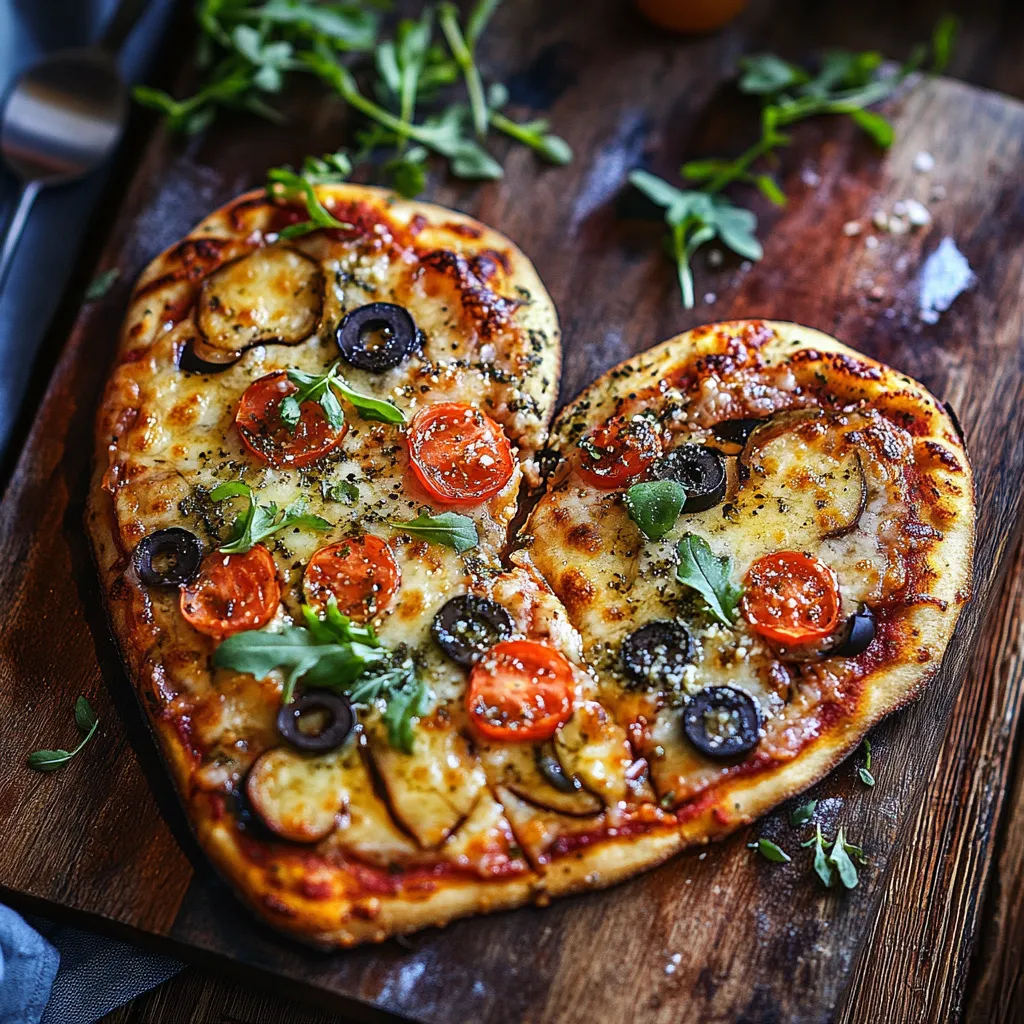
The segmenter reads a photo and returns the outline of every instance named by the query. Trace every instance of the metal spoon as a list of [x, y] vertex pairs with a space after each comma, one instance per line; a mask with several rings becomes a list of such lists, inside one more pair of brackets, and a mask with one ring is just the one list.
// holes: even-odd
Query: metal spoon
[[128, 108], [127, 92], [114, 56], [144, 8], [146, 0], [123, 0], [100, 43], [90, 47], [60, 51], [42, 59], [24, 72], [14, 84], [0, 118], [0, 153], [22, 184], [15, 209], [7, 225], [0, 254], [0, 286], [1, 290], [33, 203], [42, 187], [68, 183], [79, 179], [97, 167], [114, 150], [123, 130]]

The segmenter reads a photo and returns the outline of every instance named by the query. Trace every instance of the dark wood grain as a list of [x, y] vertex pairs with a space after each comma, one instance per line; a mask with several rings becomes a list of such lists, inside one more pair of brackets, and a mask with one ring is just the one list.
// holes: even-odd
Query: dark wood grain
[[[885, 157], [850, 127], [834, 121], [804, 127], [782, 170], [792, 200], [784, 212], [766, 216], [767, 255], [758, 267], [699, 268], [698, 295], [715, 292], [717, 301], [687, 314], [679, 310], [671, 268], [658, 256], [658, 225], [623, 221], [614, 211], [626, 171], [640, 162], [668, 172], [684, 153], [700, 151], [749, 114], [716, 99], [716, 85], [767, 8], [758, 4], [733, 32], [683, 47], [647, 31], [611, 0], [590, 5], [586, 20], [564, 6], [532, 1], [503, 9], [492, 37], [517, 42], [484, 55], [534, 103], [546, 105], [580, 155], [568, 170], [539, 168], [524, 150], [509, 154], [505, 182], [477, 188], [435, 182], [433, 197], [479, 216], [515, 237], [535, 260], [562, 313], [566, 346], [565, 398], [618, 359], [700, 321], [732, 315], [779, 315], [815, 325], [914, 374], [957, 405], [972, 443], [981, 509], [977, 596], [925, 701], [876, 730], [877, 788], [867, 792], [847, 764], [815, 789], [832, 823], [839, 817], [873, 857], [857, 891], [843, 895], [815, 889], [805, 855], [782, 868], [752, 858], [741, 836], [610, 891], [425, 932], [407, 942], [330, 956], [306, 952], [255, 924], [197, 856], [191, 865], [174, 841], [195, 854], [141, 724], [104, 625], [80, 527], [92, 411], [125, 297], [125, 284], [82, 316], [70, 341], [0, 512], [0, 537], [11, 556], [0, 569], [0, 673], [6, 738], [0, 754], [0, 883], [7, 898], [70, 908], [99, 925], [119, 926], [189, 957], [370, 1018], [376, 1009], [436, 1021], [486, 1020], [817, 1021], [832, 1017], [883, 898], [894, 852], [912, 828], [979, 621], [996, 593], [1020, 518], [1024, 403], [1020, 403], [1024, 107], [947, 81], [928, 83], [894, 105], [899, 144]], [[145, 261], [213, 206], [258, 179], [260, 168], [334, 146], [342, 123], [336, 103], [312, 98], [303, 105], [302, 127], [284, 131], [245, 120], [183, 151], [158, 139], [135, 179], [107, 254], [129, 281]], [[918, 149], [934, 152], [947, 193], [931, 230], [869, 248], [841, 228], [925, 187], [909, 169]], [[921, 325], [916, 308], [920, 264], [946, 233], [953, 235], [979, 274], [979, 285], [934, 326]], [[63, 774], [42, 780], [23, 769], [24, 751], [74, 732], [69, 708], [78, 691], [95, 697], [105, 723], [100, 738]], [[795, 852], [798, 839], [779, 812], [757, 829]], [[815, 188], [803, 183], [808, 167], [822, 179]]]

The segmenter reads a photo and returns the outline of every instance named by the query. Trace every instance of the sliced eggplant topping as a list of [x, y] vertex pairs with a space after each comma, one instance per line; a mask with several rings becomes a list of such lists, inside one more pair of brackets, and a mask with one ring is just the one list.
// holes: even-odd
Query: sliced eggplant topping
[[573, 817], [587, 817], [601, 813], [604, 808], [602, 800], [587, 790], [567, 771], [556, 756], [556, 751], [549, 743], [536, 749], [525, 743], [495, 743], [479, 746], [479, 755], [492, 785], [506, 788], [533, 805]]
[[411, 315], [404, 307], [390, 303], [376, 302], [358, 308], [345, 315], [337, 329], [337, 341], [342, 357], [350, 364], [360, 369], [378, 373], [394, 368], [403, 362], [411, 352], [417, 340], [417, 328]]
[[857, 657], [869, 647], [875, 638], [876, 630], [875, 616], [870, 607], [863, 605], [860, 610], [849, 617], [845, 625], [840, 640], [831, 648], [823, 653], [823, 657]]
[[246, 781], [246, 794], [253, 809], [265, 825], [280, 837], [297, 842], [318, 842], [334, 830], [345, 803], [344, 770], [336, 756], [308, 757], [284, 747], [277, 747], [261, 755], [252, 766]]
[[848, 535], [856, 529], [867, 506], [868, 498], [868, 486], [860, 453], [855, 450], [852, 459], [848, 456], [844, 462], [842, 470], [837, 474], [839, 492], [832, 506], [833, 516], [841, 521], [822, 535], [824, 539], [834, 539]]
[[222, 266], [203, 281], [195, 320], [207, 348], [235, 355], [254, 345], [267, 343], [296, 344], [308, 338], [316, 329], [322, 313], [324, 285], [323, 273], [315, 260], [288, 246], [275, 245], [257, 249]]
[[728, 444], [741, 447], [745, 445], [752, 432], [768, 420], [759, 418], [738, 418], [717, 423], [712, 428], [712, 432], [718, 440]]
[[460, 665], [471, 667], [483, 654], [497, 643], [508, 639], [514, 631], [513, 621], [507, 610], [495, 601], [475, 595], [460, 595], [450, 600], [436, 613], [432, 625], [432, 633], [435, 640], [445, 653]]
[[135, 570], [141, 581], [148, 586], [176, 587], [191, 581], [199, 574], [203, 553], [202, 543], [196, 535], [183, 528], [174, 527], [154, 532], [141, 540], [134, 550], [132, 558]]
[[758, 745], [760, 738], [761, 718], [759, 706], [752, 696], [744, 690], [729, 686], [708, 687], [690, 701], [683, 711], [683, 729], [686, 736], [696, 749], [706, 756], [715, 759], [732, 759], [746, 755]]
[[620, 651], [622, 671], [633, 688], [657, 689], [666, 687], [678, 689], [684, 667], [692, 662], [695, 656], [694, 643], [687, 628], [678, 620], [655, 620], [630, 633], [623, 642]]
[[421, 720], [413, 753], [406, 753], [391, 745], [386, 728], [380, 720], [370, 720], [367, 726], [368, 748], [372, 763], [387, 795], [389, 806], [395, 818], [422, 848], [435, 849], [470, 813], [486, 787], [486, 778], [466, 740], [452, 725], [447, 717], [435, 716]]
[[717, 449], [699, 445], [684, 445], [671, 451], [652, 466], [652, 474], [655, 479], [671, 479], [683, 486], [687, 496], [681, 512], [686, 513], [700, 512], [715, 506], [724, 499], [727, 485], [726, 459]]
[[577, 704], [570, 719], [559, 728], [552, 740], [554, 754], [564, 774], [601, 799], [605, 806], [613, 807], [629, 798], [631, 788], [626, 773], [633, 762], [633, 755], [624, 730], [597, 701], [588, 700]]
[[[231, 368], [240, 359], [240, 353], [225, 354], [216, 349], [211, 349], [194, 339], [190, 339], [184, 344], [178, 359], [178, 368], [186, 372], [207, 375], [219, 373]], [[227, 359], [205, 359], [203, 354], [223, 356], [227, 355]]]
[[345, 696], [326, 690], [313, 690], [303, 694], [291, 703], [281, 707], [277, 719], [278, 730], [284, 739], [297, 750], [309, 753], [325, 753], [341, 746], [352, 732], [355, 720], [350, 702]]

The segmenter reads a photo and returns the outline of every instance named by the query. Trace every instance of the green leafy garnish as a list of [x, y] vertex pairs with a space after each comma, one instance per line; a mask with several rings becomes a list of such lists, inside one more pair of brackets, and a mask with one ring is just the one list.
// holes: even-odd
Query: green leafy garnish
[[[757, 261], [764, 253], [756, 235], [757, 215], [719, 194], [736, 183], [751, 186], [774, 205], [785, 205], [786, 196], [771, 173], [753, 170], [758, 163], [792, 141], [782, 129], [809, 118], [824, 115], [846, 115], [879, 146], [887, 149], [893, 142], [893, 127], [886, 118], [868, 108], [892, 95], [908, 76], [922, 66], [929, 48], [920, 46], [896, 74], [882, 74], [882, 56], [875, 52], [832, 51], [825, 54], [815, 75], [770, 53], [741, 58], [738, 90], [761, 98], [761, 138], [737, 157], [696, 160], [683, 165], [679, 174], [694, 186], [688, 189], [680, 189], [644, 170], [632, 171], [629, 182], [665, 211], [670, 254], [675, 262], [684, 306], [691, 309], [695, 305], [692, 259], [698, 249], [715, 239], [747, 260]], [[933, 70], [941, 70], [948, 60], [957, 23], [948, 17], [940, 21], [932, 36]]]
[[320, 531], [331, 529], [331, 524], [323, 518], [306, 512], [305, 501], [301, 498], [291, 503], [280, 513], [275, 502], [260, 506], [250, 486], [240, 481], [229, 481], [219, 485], [210, 492], [209, 496], [212, 501], [217, 502], [236, 497], [246, 497], [248, 506], [236, 516], [229, 539], [218, 550], [227, 554], [243, 554], [268, 537], [288, 527], [303, 527]]
[[735, 622], [738, 604], [743, 589], [730, 581], [731, 561], [729, 556], [715, 556], [706, 541], [697, 535], [688, 532], [678, 544], [679, 563], [676, 572], [677, 581], [695, 590], [702, 596], [711, 614], [723, 625], [730, 626]]
[[288, 370], [288, 377], [298, 390], [286, 396], [279, 404], [279, 414], [286, 427], [294, 431], [301, 418], [301, 406], [307, 402], [316, 402], [322, 407], [328, 424], [334, 430], [340, 430], [344, 423], [344, 413], [335, 391], [351, 403], [363, 419], [394, 424], [404, 424], [406, 420], [403, 412], [392, 403], [359, 392], [349, 386], [337, 373], [340, 360], [336, 361], [322, 374], [314, 374], [298, 370]]
[[686, 490], [675, 480], [667, 479], [635, 484], [625, 492], [624, 501], [629, 515], [647, 539], [658, 540], [665, 536], [673, 527], [686, 501]]
[[120, 268], [112, 267], [98, 274], [87, 287], [84, 295], [85, 301], [90, 302], [96, 301], [104, 297], [120, 277]]
[[[445, 157], [454, 176], [488, 181], [502, 177], [502, 167], [483, 146], [492, 128], [532, 148], [548, 162], [566, 164], [573, 155], [566, 141], [550, 133], [544, 119], [520, 124], [498, 111], [507, 99], [507, 90], [493, 82], [488, 92], [475, 56], [478, 43], [500, 0], [477, 0], [462, 22], [458, 8], [452, 3], [424, 7], [419, 17], [399, 19], [392, 38], [377, 41], [378, 18], [372, 3], [318, 3], [313, 0], [199, 0], [196, 15], [200, 30], [199, 63], [205, 74], [198, 92], [182, 101], [143, 85], [133, 91], [138, 102], [163, 112], [171, 129], [194, 133], [204, 130], [221, 110], [243, 109], [277, 121], [283, 118], [270, 102], [295, 74], [313, 75], [368, 122], [356, 132], [362, 143], [361, 152], [404, 197], [415, 197], [425, 188], [427, 152]], [[293, 177], [276, 182], [307, 201], [310, 219], [281, 233], [292, 238], [317, 228], [337, 226], [303, 181], [308, 175], [289, 172]], [[439, 91], [457, 84], [462, 78], [467, 102], [451, 102], [421, 122], [415, 121], [420, 100], [437, 100]], [[373, 51], [371, 92], [362, 92], [352, 70], [338, 58], [353, 51]], [[379, 147], [388, 147], [390, 154], [372, 153]]]
[[79, 743], [70, 751], [62, 749], [51, 750], [43, 749], [32, 752], [27, 759], [28, 766], [40, 772], [52, 772], [62, 767], [78, 754], [94, 735], [98, 727], [98, 720], [88, 700], [83, 696], [78, 696], [74, 709], [74, 715], [77, 727], [83, 735]]
[[748, 844], [748, 848], [758, 851], [763, 857], [770, 861], [777, 863], [786, 863], [790, 862], [792, 858], [776, 844], [770, 840], [765, 838], [761, 838], [756, 841]]
[[224, 640], [213, 653], [213, 664], [264, 679], [277, 670], [284, 674], [282, 704], [290, 703], [299, 680], [308, 688], [327, 688], [345, 692], [354, 703], [370, 705], [384, 703], [382, 718], [388, 729], [389, 743], [406, 752], [413, 750], [415, 720], [424, 713], [428, 695], [426, 684], [418, 678], [413, 664], [408, 658], [395, 665], [393, 655], [382, 647], [372, 628], [358, 626], [340, 612], [332, 594], [322, 617], [306, 604], [302, 606], [303, 626], [293, 625], [237, 633]]
[[804, 847], [814, 847], [813, 867], [821, 882], [830, 889], [834, 881], [833, 870], [825, 851], [825, 841], [819, 824], [816, 828], [815, 836], [810, 840], [801, 844]]
[[450, 512], [436, 515], [421, 512], [415, 519], [405, 522], [391, 521], [389, 525], [432, 543], [440, 543], [453, 548], [460, 554], [475, 547], [480, 542], [475, 522], [468, 516]]
[[863, 784], [872, 788], [875, 784], [875, 779], [871, 772], [871, 765], [872, 761], [871, 754], [871, 745], [869, 739], [864, 739], [865, 755], [865, 765], [858, 769], [859, 776]]
[[817, 800], [812, 800], [793, 809], [790, 815], [790, 821], [793, 826], [798, 826], [809, 823], [813, 818], [814, 812], [817, 805]]
[[321, 158], [307, 157], [300, 173], [286, 167], [273, 168], [267, 172], [266, 192], [270, 198], [286, 201], [302, 200], [305, 204], [308, 216], [307, 220], [284, 227], [278, 234], [285, 239], [296, 238], [322, 228], [346, 228], [351, 226], [336, 219], [323, 205], [316, 192], [315, 185], [344, 181], [351, 172], [351, 163], [347, 155], [340, 151], [333, 154], [326, 154]]
[[819, 878], [826, 887], [832, 887], [837, 876], [844, 888], [853, 889], [858, 883], [858, 875], [854, 860], [864, 865], [867, 860], [861, 848], [846, 841], [843, 829], [840, 828], [830, 851], [826, 852], [828, 841], [823, 835], [820, 826], [816, 826], [815, 836], [801, 845], [814, 848], [814, 869]]
[[326, 500], [351, 505], [358, 501], [360, 496], [358, 485], [353, 482], [345, 480], [339, 481], [331, 481], [324, 479], [321, 483], [321, 495]]

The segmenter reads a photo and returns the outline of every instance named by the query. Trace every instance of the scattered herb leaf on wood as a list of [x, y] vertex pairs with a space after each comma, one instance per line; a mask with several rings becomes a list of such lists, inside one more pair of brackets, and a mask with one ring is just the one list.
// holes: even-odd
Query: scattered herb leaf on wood
[[859, 768], [858, 772], [860, 779], [865, 786], [872, 787], [875, 785], [875, 779], [871, 771], [872, 758], [871, 753], [871, 745], [869, 739], [864, 739], [865, 755], [865, 765]]
[[777, 863], [786, 863], [790, 862], [792, 858], [774, 842], [765, 838], [761, 838], [756, 841], [748, 844], [748, 848], [758, 851], [765, 859]]
[[786, 195], [770, 172], [754, 168], [792, 141], [782, 129], [804, 120], [821, 115], [848, 115], [879, 147], [888, 148], [893, 142], [893, 127], [885, 117], [868, 108], [890, 96], [912, 74], [922, 67], [931, 51], [931, 70], [938, 72], [948, 63], [956, 28], [955, 18], [943, 17], [933, 33], [931, 46], [918, 46], [895, 74], [884, 74], [882, 56], [875, 52], [830, 51], [823, 55], [815, 75], [770, 53], [741, 58], [738, 90], [761, 99], [761, 138], [735, 158], [700, 159], [683, 164], [680, 173], [693, 187], [679, 188], [645, 170], [634, 170], [629, 176], [630, 183], [663, 210], [668, 231], [667, 248], [676, 265], [683, 306], [689, 309], [696, 304], [691, 260], [698, 249], [716, 239], [739, 256], [752, 261], [761, 259], [764, 251], [756, 235], [757, 215], [721, 194], [724, 189], [737, 184], [751, 186], [773, 205], [785, 205]]
[[98, 720], [88, 700], [83, 696], [78, 696], [74, 709], [74, 715], [77, 727], [82, 735], [80, 742], [71, 750], [57, 749], [43, 749], [32, 752], [27, 759], [28, 766], [40, 772], [52, 772], [64, 766], [78, 754], [94, 735], [98, 727]]

